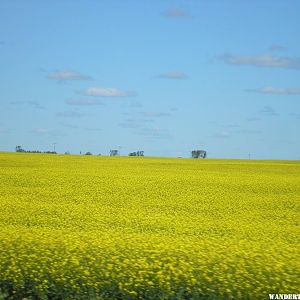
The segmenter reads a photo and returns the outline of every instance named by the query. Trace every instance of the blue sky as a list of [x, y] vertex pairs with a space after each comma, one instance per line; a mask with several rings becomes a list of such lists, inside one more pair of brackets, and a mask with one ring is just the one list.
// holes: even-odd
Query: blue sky
[[19, 145], [28, 150], [52, 150], [54, 142], [58, 152], [108, 154], [110, 149], [120, 149], [123, 156], [135, 150], [144, 150], [147, 156], [178, 156], [187, 157], [192, 149], [207, 149], [208, 157], [225, 158], [248, 158], [249, 152], [252, 158], [263, 159], [300, 159], [300, 38], [300, 1], [285, 0], [219, 1], [184, 0], [180, 1], [99, 0], [95, 1], [8, 1], [2, 0], [0, 7], [0, 151], [14, 151], [15, 146]]

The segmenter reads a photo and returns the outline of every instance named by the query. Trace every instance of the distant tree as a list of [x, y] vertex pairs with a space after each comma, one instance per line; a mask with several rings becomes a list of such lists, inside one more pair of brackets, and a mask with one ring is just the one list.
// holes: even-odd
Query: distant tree
[[137, 152], [133, 152], [129, 153], [129, 156], [137, 156], [136, 153]]
[[129, 153], [129, 156], [144, 156], [144, 151], [135, 151], [137, 152], [133, 152]]
[[110, 150], [110, 156], [119, 156], [119, 151], [117, 150]]
[[90, 152], [86, 152], [85, 155], [92, 155], [92, 153]]
[[15, 151], [18, 152], [25, 152], [25, 150], [21, 148], [23, 147], [19, 146], [16, 146]]
[[207, 156], [207, 152], [203, 150], [195, 150], [191, 151], [191, 157], [194, 158], [206, 158]]
[[65, 154], [66, 155], [70, 155], [70, 151], [66, 151]]
[[137, 156], [144, 156], [144, 151], [137, 151]]

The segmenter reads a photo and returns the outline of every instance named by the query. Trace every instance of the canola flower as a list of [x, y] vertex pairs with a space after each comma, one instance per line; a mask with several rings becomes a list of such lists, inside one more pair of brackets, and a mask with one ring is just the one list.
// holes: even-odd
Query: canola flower
[[268, 299], [268, 293], [299, 293], [300, 263], [299, 233], [300, 163], [295, 161], [205, 160], [127, 157], [96, 157], [9, 153], [0, 153], [0, 298], [9, 299], [216, 299]]

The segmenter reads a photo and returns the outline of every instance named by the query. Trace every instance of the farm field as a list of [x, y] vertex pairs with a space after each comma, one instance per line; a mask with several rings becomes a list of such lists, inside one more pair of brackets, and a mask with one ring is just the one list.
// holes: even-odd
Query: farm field
[[192, 159], [132, 157], [111, 157], [6, 153], [0, 153], [0, 299], [107, 299], [268, 299], [268, 293], [299, 293], [300, 283], [300, 229], [300, 161], [276, 161]]

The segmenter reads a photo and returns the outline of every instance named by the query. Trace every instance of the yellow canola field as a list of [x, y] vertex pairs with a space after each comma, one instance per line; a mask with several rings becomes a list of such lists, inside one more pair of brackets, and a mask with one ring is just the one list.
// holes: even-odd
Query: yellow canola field
[[276, 161], [206, 160], [133, 157], [109, 157], [7, 153], [0, 153], [0, 298], [9, 299], [237, 299], [268, 299], [268, 293], [299, 293], [300, 285], [299, 208], [300, 192], [300, 161]]

